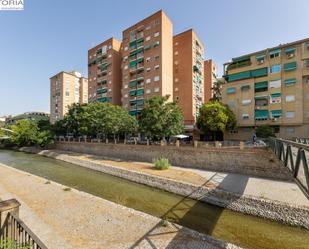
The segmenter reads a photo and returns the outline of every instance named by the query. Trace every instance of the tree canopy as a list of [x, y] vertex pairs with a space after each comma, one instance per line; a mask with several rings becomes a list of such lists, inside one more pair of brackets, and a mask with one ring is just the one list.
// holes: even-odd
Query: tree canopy
[[205, 104], [200, 108], [199, 115], [197, 121], [197, 125], [201, 131], [205, 133], [208, 132], [215, 132], [219, 131], [223, 132], [227, 130], [230, 130], [235, 129], [236, 125], [236, 118], [234, 114], [227, 105], [223, 105], [223, 104], [217, 101], [212, 101]]
[[223, 83], [224, 85], [224, 80], [217, 79], [214, 83], [212, 88], [213, 94], [212, 101], [221, 101], [222, 97], [221, 91], [222, 87]]
[[68, 112], [65, 116], [63, 120], [56, 122], [54, 126], [55, 133], [58, 135], [67, 133], [71, 134], [75, 136], [86, 135], [94, 136], [109, 135], [122, 135], [126, 134], [133, 133], [137, 130], [137, 122], [135, 118], [129, 115], [127, 111], [123, 108], [119, 106], [113, 105], [109, 103], [94, 102], [92, 103], [82, 105], [78, 104], [74, 104], [70, 106]]
[[257, 127], [256, 132], [257, 137], [264, 138], [275, 137], [275, 135], [274, 131], [272, 127], [268, 125], [262, 125]]
[[160, 97], [160, 96], [149, 98], [146, 102], [145, 108], [143, 109], [139, 118], [139, 127], [140, 131], [148, 137], [154, 140], [159, 140], [165, 137], [179, 134], [183, 132], [184, 128], [183, 114], [176, 102], [168, 102], [169, 96]]

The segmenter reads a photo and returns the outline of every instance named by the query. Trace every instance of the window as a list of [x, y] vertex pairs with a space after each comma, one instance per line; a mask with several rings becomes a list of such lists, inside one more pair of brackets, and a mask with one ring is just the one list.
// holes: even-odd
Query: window
[[287, 127], [286, 130], [287, 133], [291, 134], [295, 133], [295, 128], [291, 127]]
[[150, 88], [149, 90], [148, 88], [146, 91], [146, 94], [150, 94], [151, 92]]
[[271, 74], [275, 73], [279, 73], [281, 70], [281, 65], [279, 64], [277, 64], [270, 67], [270, 72]]
[[149, 71], [151, 70], [149, 66], [146, 70], [146, 72], [151, 72]]
[[177, 78], [175, 78], [175, 82], [178, 82], [180, 80]]
[[160, 80], [160, 76], [155, 76], [154, 79], [155, 82]]
[[287, 57], [287, 58], [291, 58], [295, 56], [296, 49], [292, 47], [288, 48], [285, 49], [285, 53]]
[[150, 30], [151, 29], [151, 25], [150, 25], [146, 27], [145, 30]]
[[251, 103], [251, 99], [245, 99], [247, 100], [242, 100], [242, 105], [250, 105]]
[[296, 79], [294, 78], [289, 78], [291, 79], [287, 79], [284, 81], [285, 85], [286, 86], [290, 86], [295, 84], [296, 83]]
[[146, 41], [148, 41], [152, 38], [149, 36], [148, 36], [146, 37]]
[[178, 55], [178, 51], [174, 51], [176, 52], [173, 54]]
[[231, 94], [236, 93], [236, 88], [234, 87], [231, 87], [227, 88], [226, 92], [227, 94]]
[[268, 82], [266, 81], [262, 81], [264, 82], [259, 82], [255, 83], [255, 92], [260, 92], [267, 91], [268, 89]]
[[267, 106], [268, 104], [268, 96], [255, 96], [255, 106]]
[[125, 70], [128, 69], [128, 65], [127, 64], [124, 68]]
[[151, 79], [147, 79], [146, 82], [146, 84], [151, 83]]
[[249, 114], [242, 114], [242, 119], [245, 119], [243, 120], [248, 119], [249, 119]]
[[109, 53], [108, 58], [111, 58], [113, 56], [110, 54]]
[[277, 103], [281, 103], [281, 93], [275, 93], [271, 94], [271, 96], [270, 103], [274, 103], [272, 104]]
[[124, 97], [127, 98], [128, 98], [128, 94], [125, 94]]
[[175, 89], [176, 93], [178, 90], [177, 86]]
[[155, 60], [159, 60], [160, 56], [158, 55], [157, 54], [154, 58]]
[[230, 101], [229, 103], [228, 101], [228, 105], [230, 108], [234, 108], [235, 106], [235, 102], [234, 101]]
[[157, 70], [159, 69], [159, 65], [155, 65], [154, 69]]
[[176, 59], [174, 63], [176, 65], [178, 65], [178, 61]]
[[288, 111], [290, 112], [286, 112], [286, 118], [294, 118], [295, 114], [295, 112], [293, 111]]
[[281, 50], [280, 49], [276, 49], [271, 51], [270, 50], [269, 55], [271, 59], [274, 58], [279, 57], [281, 52]]
[[156, 47], [158, 47], [160, 44], [160, 42], [158, 41], [156, 41], [153, 46]]
[[269, 81], [269, 88], [281, 88], [281, 79], [277, 80], [275, 80]]
[[297, 66], [296, 62], [290, 62], [292, 63], [288, 63], [284, 64], [284, 71], [286, 72], [295, 70], [297, 67]]
[[293, 95], [287, 95], [286, 98], [286, 102], [291, 102], [295, 101], [295, 96]]
[[250, 89], [250, 85], [242, 85], [241, 87], [241, 91], [248, 91]]
[[70, 95], [69, 91], [66, 91], [65, 94], [65, 96], [69, 96]]
[[259, 63], [257, 64], [261, 64], [264, 63], [265, 59], [265, 54], [261, 55], [257, 55], [256, 57], [256, 61]]
[[159, 32], [155, 32], [154, 35], [154, 37], [158, 37], [160, 33]]
[[160, 88], [158, 87], [154, 89], [154, 92], [159, 92], [160, 90]]
[[177, 42], [176, 41], [174, 45], [176, 46], [180, 43]]
[[149, 56], [147, 59], [146, 57], [146, 61], [147, 63], [150, 62], [151, 58]]

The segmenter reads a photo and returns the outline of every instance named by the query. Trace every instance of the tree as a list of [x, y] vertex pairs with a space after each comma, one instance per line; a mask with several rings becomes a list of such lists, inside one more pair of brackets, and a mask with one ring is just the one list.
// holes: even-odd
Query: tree
[[147, 100], [146, 103], [145, 108], [143, 109], [139, 118], [139, 127], [140, 131], [150, 138], [156, 140], [162, 139], [167, 136], [170, 136], [182, 133], [184, 128], [183, 115], [179, 107], [176, 102], [168, 102], [169, 96], [161, 97], [157, 96]]
[[205, 104], [200, 108], [199, 115], [197, 121], [197, 125], [199, 128], [203, 133], [212, 132], [214, 136], [214, 139], [216, 139], [216, 132], [220, 131], [223, 132], [227, 130], [230, 130], [235, 129], [236, 125], [236, 118], [234, 114], [229, 108], [227, 105], [224, 105], [217, 101], [212, 101]]
[[256, 132], [257, 137], [264, 138], [275, 137], [275, 135], [274, 131], [272, 127], [268, 125], [262, 125], [257, 127]]
[[213, 88], [212, 86], [213, 96], [211, 100], [214, 101], [221, 101], [222, 97], [221, 91], [222, 87], [222, 85], [226, 82], [223, 80], [217, 79], [214, 83]]
[[11, 128], [13, 132], [11, 137], [11, 141], [18, 146], [28, 146], [35, 145], [37, 141], [37, 135], [39, 130], [36, 122], [28, 120], [20, 120], [16, 122], [16, 124], [11, 126]]
[[53, 141], [53, 136], [51, 132], [47, 130], [42, 130], [44, 131], [38, 132], [36, 140], [36, 142], [40, 147], [44, 147], [49, 144]]

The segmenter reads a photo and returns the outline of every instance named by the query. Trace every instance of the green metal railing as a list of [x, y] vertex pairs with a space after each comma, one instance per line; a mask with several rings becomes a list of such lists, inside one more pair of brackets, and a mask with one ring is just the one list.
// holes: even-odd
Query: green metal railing
[[272, 150], [278, 158], [279, 160], [283, 162], [284, 166], [288, 167], [296, 181], [302, 189], [309, 198], [309, 170], [308, 166], [309, 154], [309, 145], [287, 140], [272, 138], [269, 141], [269, 145]]

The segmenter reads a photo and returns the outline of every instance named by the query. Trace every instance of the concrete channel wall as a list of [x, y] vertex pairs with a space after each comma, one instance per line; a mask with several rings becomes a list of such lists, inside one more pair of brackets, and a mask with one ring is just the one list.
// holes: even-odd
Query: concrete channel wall
[[212, 189], [205, 186], [200, 186], [148, 174], [131, 170], [116, 167], [106, 164], [101, 164], [91, 161], [84, 160], [65, 154], [51, 150], [40, 150], [33, 148], [22, 148], [21, 151], [33, 153], [37, 153], [44, 156], [53, 158], [71, 163], [108, 174], [153, 187], [183, 196], [233, 210], [239, 212], [264, 218], [283, 223], [294, 226], [298, 226], [309, 229], [309, 210], [307, 207], [292, 205], [278, 201], [268, 200], [251, 196], [245, 196], [217, 189]]
[[164, 146], [131, 145], [119, 144], [91, 143], [79, 142], [57, 142], [54, 149], [74, 152], [90, 154], [127, 160], [147, 162], [151, 162], [155, 159], [161, 157], [165, 157], [169, 159], [172, 165], [185, 167], [198, 168], [213, 171], [244, 174], [249, 175], [266, 178], [270, 178], [284, 180], [291, 180], [291, 174], [287, 168], [283, 167], [271, 152], [264, 148], [258, 148], [239, 150], [241, 149], [209, 148], [197, 148], [186, 146], [187, 147]]

